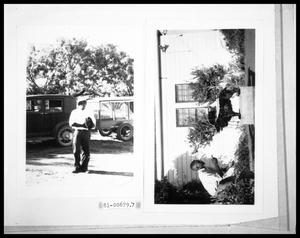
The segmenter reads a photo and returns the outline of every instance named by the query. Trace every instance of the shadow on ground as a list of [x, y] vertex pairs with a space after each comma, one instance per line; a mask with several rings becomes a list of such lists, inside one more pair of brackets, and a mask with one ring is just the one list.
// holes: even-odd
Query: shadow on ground
[[[66, 167], [74, 167], [74, 160], [73, 155], [72, 146], [64, 147], [59, 146], [54, 139], [47, 141], [42, 142], [38, 143], [26, 143], [26, 164], [29, 165], [45, 166]], [[120, 141], [112, 138], [98, 139], [91, 139], [90, 146], [90, 150], [91, 156], [99, 154], [106, 154], [106, 156], [111, 155], [118, 155], [122, 156], [122, 153], [133, 153], [133, 141]], [[109, 174], [110, 172], [101, 171], [99, 172], [95, 171], [90, 173], [96, 173]], [[119, 175], [128, 176], [132, 176], [125, 173]]]
[[132, 176], [135, 175], [131, 172], [116, 172], [108, 171], [92, 170], [88, 170], [88, 174], [95, 174], [108, 175], [112, 175], [127, 176]]
[[[26, 143], [26, 152], [27, 158], [41, 157], [48, 158], [53, 158], [59, 155], [68, 154], [72, 154], [72, 146], [64, 147], [59, 146], [54, 140], [45, 141], [40, 143]], [[90, 152], [96, 154], [111, 154], [132, 153], [133, 151], [133, 141], [106, 140], [91, 140], [90, 145]]]

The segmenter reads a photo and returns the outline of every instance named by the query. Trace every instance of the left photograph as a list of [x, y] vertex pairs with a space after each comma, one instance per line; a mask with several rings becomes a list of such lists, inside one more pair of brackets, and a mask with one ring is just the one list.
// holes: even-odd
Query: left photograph
[[90, 185], [109, 190], [131, 182], [134, 176], [134, 91], [134, 51], [135, 41], [125, 34], [126, 29], [105, 29], [99, 30], [83, 28], [84, 31], [68, 29], [65, 33], [62, 29], [51, 31], [51, 35], [41, 32], [37, 38], [28, 43], [26, 62], [26, 180], [26, 186], [33, 188], [52, 186], [67, 187], [76, 191]]

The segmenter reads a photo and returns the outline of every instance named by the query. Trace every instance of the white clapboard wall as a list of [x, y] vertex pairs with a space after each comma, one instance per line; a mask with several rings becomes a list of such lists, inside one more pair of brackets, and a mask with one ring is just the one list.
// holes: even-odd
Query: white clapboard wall
[[185, 184], [194, 180], [199, 181], [199, 178], [197, 172], [190, 169], [190, 162], [196, 157], [191, 155], [187, 152], [179, 156], [174, 162], [174, 168], [170, 169], [168, 169], [167, 174], [168, 181], [172, 184], [179, 187], [185, 185]]

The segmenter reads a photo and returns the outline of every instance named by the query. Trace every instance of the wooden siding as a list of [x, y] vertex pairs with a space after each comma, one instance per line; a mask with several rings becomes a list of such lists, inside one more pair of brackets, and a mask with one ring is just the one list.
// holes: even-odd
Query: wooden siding
[[195, 159], [195, 156], [191, 155], [191, 154], [187, 152], [178, 156], [174, 161], [174, 168], [168, 170], [167, 173], [167, 177], [169, 182], [174, 185], [180, 187], [194, 180], [200, 181], [197, 172], [190, 169], [190, 164], [193, 159]]

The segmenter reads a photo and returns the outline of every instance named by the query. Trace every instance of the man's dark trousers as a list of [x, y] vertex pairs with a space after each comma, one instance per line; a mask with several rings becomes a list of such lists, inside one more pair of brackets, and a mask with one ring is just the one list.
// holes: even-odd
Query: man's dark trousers
[[[75, 130], [73, 140], [73, 151], [75, 159], [75, 167], [79, 169], [87, 170], [90, 157], [90, 131], [86, 130]], [[83, 153], [82, 156], [82, 163], [80, 167], [81, 153], [81, 146], [82, 148]]]

